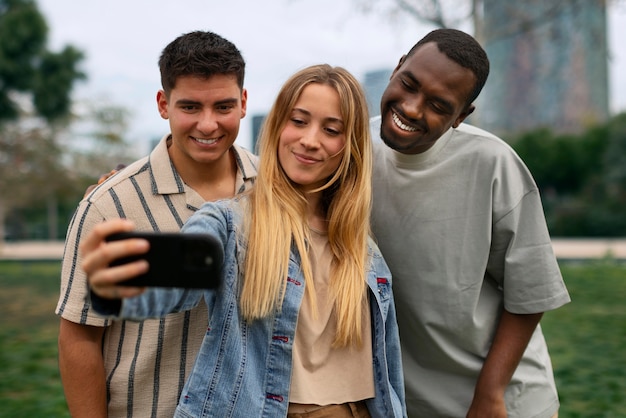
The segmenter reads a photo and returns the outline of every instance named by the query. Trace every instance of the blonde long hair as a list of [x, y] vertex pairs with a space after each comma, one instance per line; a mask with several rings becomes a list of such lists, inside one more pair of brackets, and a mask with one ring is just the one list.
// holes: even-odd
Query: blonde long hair
[[310, 233], [306, 216], [307, 202], [303, 191], [293, 184], [281, 168], [278, 158], [279, 137], [292, 111], [304, 88], [313, 82], [333, 87], [339, 95], [341, 114], [344, 122], [346, 143], [340, 164], [335, 174], [321, 187], [314, 191], [322, 191], [328, 225], [328, 237], [333, 259], [331, 270], [330, 287], [337, 319], [337, 333], [334, 346], [361, 345], [363, 312], [366, 295], [367, 242], [370, 231], [369, 219], [371, 207], [372, 146], [369, 131], [369, 118], [365, 96], [359, 82], [345, 69], [322, 64], [308, 67], [294, 74], [282, 87], [261, 131], [259, 145], [259, 171], [250, 199], [248, 222], [245, 227], [247, 243], [243, 281], [240, 297], [240, 306], [245, 319], [254, 320], [268, 316], [280, 309], [287, 281], [290, 249], [293, 244], [297, 248], [311, 306], [315, 306], [315, 295], [311, 267], [307, 253], [307, 243]]

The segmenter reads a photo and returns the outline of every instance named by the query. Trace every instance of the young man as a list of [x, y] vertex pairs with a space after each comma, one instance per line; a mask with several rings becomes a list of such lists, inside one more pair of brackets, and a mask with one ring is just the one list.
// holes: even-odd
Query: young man
[[180, 393], [197, 354], [207, 325], [207, 312], [203, 305], [189, 312], [169, 315], [165, 318], [139, 322], [117, 321], [110, 322], [93, 313], [86, 297], [86, 281], [78, 249], [82, 238], [98, 223], [106, 219], [129, 218], [140, 231], [178, 231], [183, 224], [205, 201], [229, 198], [250, 188], [256, 175], [256, 157], [234, 144], [241, 120], [246, 114], [247, 91], [243, 88], [245, 63], [238, 49], [227, 40], [211, 32], [191, 32], [177, 38], [164, 49], [159, 60], [162, 88], [156, 95], [159, 114], [169, 121], [171, 133], [165, 136], [150, 155], [130, 165], [99, 186], [80, 203], [69, 228], [63, 262], [60, 296], [56, 311], [61, 317], [59, 336], [59, 364], [67, 401], [72, 417], [172, 416]]
[[553, 253], [538, 190], [531, 175], [521, 160], [508, 145], [494, 135], [462, 123], [474, 109], [473, 103], [488, 77], [489, 63], [485, 52], [471, 36], [457, 30], [443, 29], [431, 32], [401, 58], [381, 99], [381, 116], [372, 120], [372, 133], [383, 140], [375, 143], [373, 229], [381, 250], [392, 271], [402, 346], [408, 413], [410, 417], [497, 417], [550, 418], [557, 414], [559, 403], [546, 344], [538, 323], [544, 311], [557, 308], [570, 300]]

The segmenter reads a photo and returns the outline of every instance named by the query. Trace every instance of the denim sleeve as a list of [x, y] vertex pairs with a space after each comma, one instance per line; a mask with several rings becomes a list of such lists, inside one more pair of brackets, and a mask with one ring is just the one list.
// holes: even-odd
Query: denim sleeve
[[[377, 297], [381, 306], [381, 311], [384, 329], [384, 347], [387, 372], [389, 383], [393, 389], [390, 394], [394, 412], [394, 416], [407, 417], [404, 381], [400, 341], [392, 284], [392, 276], [390, 271], [379, 250], [374, 244], [370, 243], [373, 248], [372, 256], [378, 289]], [[380, 338], [380, 333], [376, 335]]]
[[109, 299], [103, 298], [99, 296], [90, 288], [88, 288], [88, 295], [91, 305], [92, 309], [101, 316], [112, 317], [118, 316], [121, 309], [122, 300], [118, 299]]
[[405, 391], [400, 344], [399, 331], [397, 323], [395, 305], [392, 291], [391, 293], [388, 312], [385, 324], [385, 340], [388, 363], [387, 362], [390, 383], [399, 399], [399, 402], [402, 407], [402, 416], [407, 417]]
[[92, 307], [99, 315], [112, 319], [135, 320], [143, 320], [149, 318], [159, 318], [171, 313], [179, 312], [189, 310], [193, 308], [202, 300], [204, 290], [194, 289], [160, 288], [148, 288], [145, 292], [138, 296], [121, 300], [103, 298], [94, 293], [90, 288], [89, 292], [89, 296]]
[[183, 226], [181, 230], [184, 233], [199, 233], [210, 234], [219, 240], [225, 248], [227, 243], [229, 230], [233, 230], [233, 218], [229, 210], [229, 201], [219, 201], [217, 202], [207, 202], [197, 211], [191, 216]]
[[169, 314], [189, 310], [198, 305], [203, 297], [204, 290], [194, 289], [168, 288], [149, 288], [142, 294], [136, 297], [123, 299], [120, 311], [119, 319], [134, 320], [141, 320], [149, 318], [159, 318]]

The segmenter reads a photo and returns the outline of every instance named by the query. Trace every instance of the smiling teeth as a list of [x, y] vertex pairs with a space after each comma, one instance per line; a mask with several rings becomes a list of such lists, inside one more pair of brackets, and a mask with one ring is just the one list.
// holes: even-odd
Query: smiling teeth
[[417, 129], [413, 127], [411, 127], [402, 123], [397, 115], [398, 114], [392, 113], [392, 118], [396, 125], [401, 129], [406, 131], [413, 132], [417, 131]]
[[200, 143], [209, 145], [214, 143], [218, 141], [215, 139], [208, 139], [194, 138], [196, 141]]

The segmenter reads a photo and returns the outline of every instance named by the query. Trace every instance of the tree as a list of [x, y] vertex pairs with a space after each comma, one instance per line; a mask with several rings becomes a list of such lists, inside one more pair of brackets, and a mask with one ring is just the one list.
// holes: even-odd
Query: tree
[[[386, 13], [392, 20], [399, 15], [407, 15], [420, 22], [439, 28], [458, 28], [472, 22], [475, 37], [482, 42], [483, 9], [485, 0], [353, 0], [358, 9], [364, 13]], [[510, 36], [517, 33], [527, 31], [552, 19], [559, 13], [562, 8], [568, 7], [572, 0], [560, 0], [548, 7], [547, 12], [539, 16], [522, 15], [515, 21], [510, 23], [504, 27], [504, 31], [495, 36], [499, 37]], [[608, 0], [609, 5], [620, 6], [626, 4], [626, 0]]]
[[0, 243], [4, 238], [4, 222], [6, 214], [11, 208], [27, 202], [35, 196], [50, 199], [61, 185], [65, 184], [68, 174], [62, 167], [63, 150], [55, 139], [57, 133], [69, 123], [71, 103], [71, 91], [75, 82], [86, 77], [77, 67], [83, 58], [83, 53], [68, 45], [59, 54], [46, 49], [48, 27], [43, 17], [32, 0], [0, 0], [0, 128], [0, 220]]
[[77, 69], [78, 65], [83, 58], [83, 54], [73, 47], [69, 46], [59, 53], [48, 51], [45, 46], [47, 40], [48, 28], [43, 17], [32, 0], [0, 0], [0, 121], [15, 120], [20, 116], [20, 106], [18, 93], [30, 93], [37, 113], [51, 123], [68, 115], [70, 108], [70, 95], [74, 82], [85, 78], [84, 74]]
[[19, 113], [19, 106], [11, 96], [12, 91], [27, 91], [31, 86], [36, 73], [33, 61], [44, 49], [47, 32], [47, 27], [45, 21], [32, 2], [23, 0], [0, 0], [0, 122], [17, 118]]
[[511, 141], [512, 146], [526, 163], [533, 174], [542, 195], [546, 216], [551, 233], [560, 236], [600, 236], [609, 237], [626, 235], [626, 219], [622, 210], [626, 204], [626, 112], [614, 117], [606, 123], [592, 126], [580, 135], [557, 134], [545, 128], [525, 133]]
[[[128, 126], [127, 110], [114, 104], [100, 101], [96, 103], [83, 103], [84, 113], [80, 118], [83, 128], [78, 132], [71, 133], [65, 142], [65, 148], [71, 150], [67, 159], [75, 176], [88, 179], [91, 183], [102, 174], [108, 172], [118, 164], [127, 164], [137, 159], [137, 155], [129, 151], [129, 144], [125, 137]], [[84, 190], [81, 183], [81, 192]]]
[[473, 16], [473, 8], [480, 0], [398, 0], [353, 0], [362, 13], [385, 13], [392, 19], [399, 15], [407, 15], [416, 20], [439, 28], [457, 27], [461, 25]]
[[400, 16], [407, 16], [415, 20], [420, 23], [437, 28], [459, 28], [470, 23], [474, 23], [474, 35], [479, 39], [479, 30], [482, 13], [482, 0], [353, 0], [358, 9], [363, 13], [367, 14], [374, 13], [387, 15], [390, 20], [394, 21]]
[[44, 200], [50, 199], [59, 187], [65, 183], [66, 174], [57, 162], [60, 158], [61, 151], [55, 142], [50, 139], [51, 131], [44, 126], [33, 126], [27, 128], [16, 123], [3, 123], [0, 145], [0, 217], [3, 227], [6, 214], [14, 207], [33, 201], [37, 197]]
[[[23, 123], [5, 124], [3, 135], [5, 140], [0, 142], [0, 146], [11, 146], [14, 159], [11, 165], [0, 159], [0, 195], [9, 195], [12, 205], [7, 214], [7, 234], [15, 239], [39, 238], [62, 239], [72, 214], [88, 185], [94, 184], [99, 175], [107, 172], [119, 163], [126, 164], [136, 159], [124, 137], [127, 129], [126, 110], [113, 104], [100, 101], [96, 103], [76, 103], [71, 127], [53, 130], [47, 125], [42, 124], [28, 127]], [[0, 147], [0, 156], [6, 155]]]

